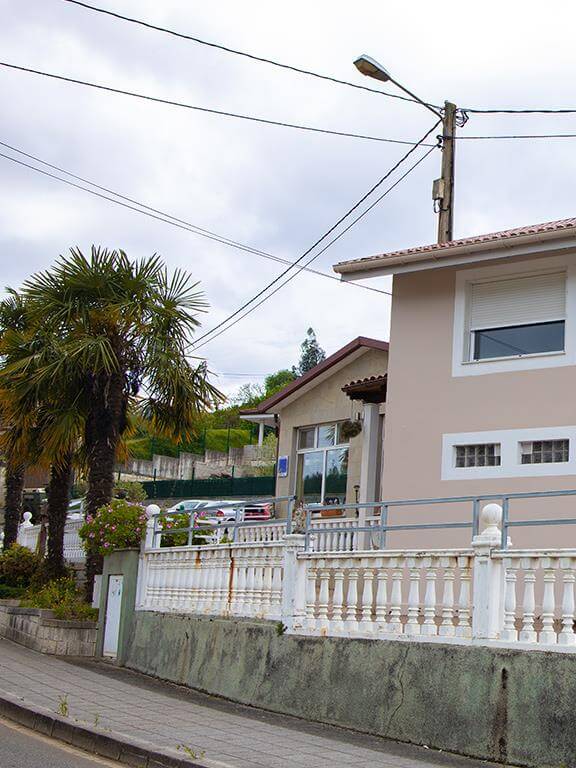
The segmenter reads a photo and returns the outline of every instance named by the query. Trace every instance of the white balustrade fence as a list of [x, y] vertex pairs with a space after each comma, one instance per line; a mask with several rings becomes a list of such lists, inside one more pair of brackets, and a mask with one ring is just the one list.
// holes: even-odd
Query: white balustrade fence
[[473, 551], [438, 551], [429, 553], [405, 551], [371, 552], [352, 557], [337, 554], [329, 556], [317, 555], [305, 555], [307, 583], [306, 587], [305, 614], [301, 629], [323, 635], [392, 635], [446, 637], [471, 637], [471, 583]]
[[[64, 558], [67, 563], [83, 563], [86, 558], [83, 542], [80, 538], [78, 533], [84, 522], [81, 516], [77, 515], [73, 515], [67, 519], [64, 531]], [[23, 516], [24, 520], [19, 527], [17, 541], [20, 545], [24, 546], [33, 551], [37, 551], [40, 535], [41, 525], [32, 525], [31, 520], [32, 516], [30, 512], [25, 512]]]
[[[481, 533], [473, 537], [470, 549], [403, 551], [354, 549], [357, 532], [342, 525], [343, 519], [317, 522], [324, 530], [307, 552], [304, 534], [285, 534], [283, 522], [239, 528], [237, 543], [184, 547], [154, 547], [154, 508], [150, 508], [146, 542], [142, 550], [138, 590], [138, 609], [204, 615], [255, 617], [282, 621], [289, 633], [474, 644], [504, 644], [519, 648], [576, 650], [575, 620], [576, 550], [501, 550], [501, 507], [488, 503], [481, 513]], [[330, 522], [340, 529], [331, 534]]]
[[277, 620], [281, 618], [283, 559], [283, 545], [278, 543], [257, 544], [251, 543], [237, 545], [224, 544], [195, 547], [184, 547], [157, 549], [144, 554], [140, 575], [138, 602], [140, 609], [168, 612], [185, 612], [223, 616], [233, 615]]

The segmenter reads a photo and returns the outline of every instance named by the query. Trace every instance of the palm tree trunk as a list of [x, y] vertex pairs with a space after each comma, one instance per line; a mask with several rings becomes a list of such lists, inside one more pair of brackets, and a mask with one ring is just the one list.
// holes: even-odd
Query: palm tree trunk
[[[117, 449], [125, 413], [124, 384], [122, 375], [118, 373], [96, 380], [93, 393], [92, 404], [86, 423], [85, 438], [88, 466], [88, 489], [86, 497], [86, 514], [94, 517], [100, 507], [109, 503], [112, 499], [114, 483], [114, 471]], [[102, 572], [103, 559], [101, 555], [93, 552], [87, 546], [86, 575], [85, 591], [88, 602], [92, 600], [94, 577]]]
[[6, 465], [5, 476], [5, 486], [6, 490], [5, 497], [4, 540], [3, 545], [4, 551], [17, 541], [18, 529], [22, 513], [22, 501], [24, 485], [24, 477], [25, 469], [24, 465], [8, 460]]
[[44, 574], [47, 580], [58, 578], [66, 575], [66, 571], [64, 559], [64, 532], [67, 516], [72, 478], [72, 455], [67, 455], [61, 465], [51, 467], [48, 495], [48, 538], [47, 555], [44, 566]]

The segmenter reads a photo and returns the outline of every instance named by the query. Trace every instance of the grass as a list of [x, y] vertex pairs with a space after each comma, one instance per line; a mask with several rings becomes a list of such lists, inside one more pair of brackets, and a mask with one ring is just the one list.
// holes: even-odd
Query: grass
[[[168, 440], [160, 438], [141, 437], [128, 440], [128, 447], [132, 458], [137, 459], [151, 460], [154, 453], [168, 456], [177, 457], [180, 452], [203, 453], [202, 440], [198, 439], [195, 443], [178, 445]], [[206, 430], [206, 449], [222, 452], [226, 452], [228, 444], [228, 428], [215, 428]], [[247, 429], [235, 427], [230, 429], [230, 446], [235, 449], [251, 443], [251, 433]]]

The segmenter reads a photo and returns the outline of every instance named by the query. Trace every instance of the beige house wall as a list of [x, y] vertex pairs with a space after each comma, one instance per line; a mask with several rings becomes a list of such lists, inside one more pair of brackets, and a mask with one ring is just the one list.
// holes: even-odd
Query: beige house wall
[[[296, 440], [298, 428], [318, 424], [329, 423], [353, 418], [362, 413], [363, 406], [362, 402], [352, 402], [342, 391], [342, 387], [354, 380], [386, 373], [388, 362], [388, 352], [368, 348], [363, 354], [335, 372], [327, 378], [283, 408], [279, 405], [278, 409], [280, 428], [278, 456], [289, 456], [289, 472], [286, 478], [277, 477], [276, 495], [283, 496], [294, 494], [296, 485], [297, 453], [297, 444]], [[362, 433], [350, 441], [346, 502], [352, 504], [355, 500], [354, 486], [360, 484], [360, 476], [362, 449]], [[279, 514], [286, 513], [283, 507]], [[380, 411], [384, 413], [384, 405]]]
[[[442, 435], [448, 433], [576, 425], [576, 367], [572, 365], [543, 369], [452, 377], [452, 354], [456, 272], [466, 268], [460, 266], [395, 275], [394, 279], [383, 477], [384, 498], [402, 499], [553, 490], [576, 488], [575, 475], [454, 480], [441, 480]], [[576, 545], [576, 526], [516, 528], [512, 534], [514, 546]], [[470, 517], [470, 505], [445, 506], [441, 508], [397, 508], [391, 512], [391, 522], [461, 521]], [[576, 497], [558, 500], [512, 502], [511, 519], [576, 515]], [[442, 546], [448, 543], [466, 544], [470, 538], [470, 532], [425, 532], [426, 542], [431, 546]], [[422, 541], [423, 532], [419, 532], [417, 540], [412, 533], [396, 534], [390, 545], [409, 546]], [[546, 257], [535, 257], [545, 266]]]

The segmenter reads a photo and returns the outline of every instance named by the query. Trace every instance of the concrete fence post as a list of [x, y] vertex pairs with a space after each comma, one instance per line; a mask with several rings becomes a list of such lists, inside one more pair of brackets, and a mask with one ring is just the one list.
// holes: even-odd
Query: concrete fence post
[[153, 548], [156, 543], [154, 540], [155, 516], [161, 511], [159, 506], [155, 504], [151, 504], [146, 507], [146, 516], [147, 518], [145, 535], [141, 541], [140, 554], [138, 564], [137, 582], [136, 591], [136, 607], [140, 608], [144, 605], [148, 576], [148, 564], [146, 558], [146, 551]]
[[472, 544], [474, 552], [472, 621], [472, 638], [478, 640], [497, 639], [502, 628], [503, 620], [504, 572], [502, 559], [492, 559], [492, 550], [499, 547], [501, 542], [502, 506], [491, 502], [483, 508], [480, 514], [480, 533], [473, 537]]
[[282, 622], [289, 631], [295, 631], [303, 626], [306, 606], [305, 602], [306, 582], [306, 567], [307, 561], [298, 558], [298, 554], [305, 551], [305, 534], [286, 534], [283, 539], [284, 547], [282, 593]]

